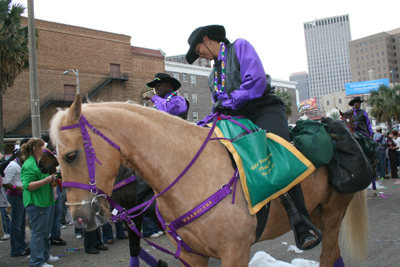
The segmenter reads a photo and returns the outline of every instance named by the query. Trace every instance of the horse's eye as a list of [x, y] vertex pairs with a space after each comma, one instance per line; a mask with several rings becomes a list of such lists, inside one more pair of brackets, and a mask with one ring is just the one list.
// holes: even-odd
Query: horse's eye
[[76, 159], [77, 155], [75, 152], [72, 152], [70, 153], [65, 156], [65, 160], [67, 163], [71, 163], [72, 162]]

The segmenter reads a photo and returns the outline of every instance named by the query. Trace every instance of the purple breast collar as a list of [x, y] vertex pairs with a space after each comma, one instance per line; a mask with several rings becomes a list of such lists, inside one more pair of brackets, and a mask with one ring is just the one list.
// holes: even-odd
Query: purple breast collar
[[131, 183], [132, 182], [136, 181], [136, 176], [134, 175], [130, 177], [129, 177], [126, 179], [116, 184], [115, 183], [112, 191], [113, 192]]
[[[229, 119], [230, 117], [222, 115], [218, 112], [209, 120], [215, 119], [213, 124], [205, 140], [200, 148], [189, 164], [182, 172], [168, 187], [148, 201], [127, 211], [121, 207], [105, 193], [96, 187], [95, 174], [95, 161], [102, 164], [96, 157], [94, 149], [88, 132], [86, 126], [92, 129], [93, 132], [97, 134], [113, 147], [120, 151], [120, 147], [113, 142], [88, 122], [82, 114], [79, 120], [79, 124], [61, 127], [60, 130], [65, 130], [74, 129], [79, 127], [81, 131], [86, 155], [89, 175], [89, 185], [76, 182], [63, 182], [63, 187], [70, 187], [82, 189], [90, 191], [96, 197], [100, 195], [107, 199], [110, 204], [114, 209], [112, 213], [112, 221], [125, 220], [132, 230], [140, 237], [145, 240], [151, 245], [164, 252], [172, 255], [179, 260], [186, 266], [191, 266], [179, 258], [182, 246], [186, 251], [200, 255], [192, 250], [179, 236], [176, 231], [180, 228], [188, 224], [201, 216], [233, 192], [232, 201], [233, 205], [238, 177], [238, 169], [234, 173], [228, 184], [222, 185], [220, 189], [202, 203], [190, 211], [170, 223], [166, 223], [163, 219], [156, 204], [156, 210], [157, 216], [163, 227], [177, 242], [177, 252], [173, 253], [145, 239], [136, 228], [132, 220], [144, 212], [156, 198], [162, 195], [175, 185], [186, 173], [198, 158], [210, 140], [217, 140], [222, 138], [211, 138], [215, 128], [217, 120], [221, 116], [222, 119]], [[126, 180], [114, 185], [113, 191], [121, 188]], [[129, 214], [140, 211], [144, 207], [142, 211], [133, 215]], [[133, 175], [132, 179], [137, 180]], [[232, 191], [232, 185], [235, 185]], [[235, 123], [238, 122], [231, 120]], [[168, 227], [170, 230], [165, 229]]]

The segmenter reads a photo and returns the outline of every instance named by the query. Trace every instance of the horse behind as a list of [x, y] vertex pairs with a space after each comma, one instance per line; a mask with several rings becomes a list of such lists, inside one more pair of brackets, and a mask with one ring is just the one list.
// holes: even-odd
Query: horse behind
[[[107, 194], [111, 192], [115, 177], [121, 164], [135, 170], [149, 183], [156, 195], [163, 192], [156, 200], [161, 215], [166, 223], [167, 235], [175, 246], [179, 245], [171, 235], [172, 231], [169, 224], [201, 203], [228, 182], [234, 171], [230, 157], [225, 147], [217, 141], [210, 141], [195, 162], [179, 181], [174, 183], [175, 179], [182, 173], [203, 143], [210, 131], [164, 113], [134, 104], [113, 102], [82, 105], [80, 95], [77, 95], [74, 102], [68, 110], [59, 111], [53, 118], [51, 124], [51, 138], [57, 145], [59, 160], [64, 181], [89, 184], [88, 167], [94, 169], [96, 185]], [[272, 200], [267, 224], [260, 238], [256, 240], [257, 218], [250, 215], [240, 182], [235, 188], [234, 203], [232, 194], [225, 198], [206, 213], [177, 231], [179, 236], [195, 253], [182, 249], [179, 257], [192, 266], [206, 267], [210, 257], [221, 259], [223, 267], [241, 267], [248, 266], [251, 246], [256, 242], [276, 238], [291, 230], [286, 211], [278, 199]], [[367, 244], [367, 216], [365, 191], [344, 195], [333, 190], [329, 183], [327, 166], [318, 169], [301, 182], [306, 205], [312, 221], [323, 233], [320, 267], [331, 267], [342, 259], [338, 239], [343, 219], [346, 247], [352, 250], [348, 254], [357, 259], [365, 257]], [[71, 206], [71, 212], [76, 224], [83, 219], [83, 226], [92, 231], [96, 226], [96, 218], [89, 205]], [[102, 164], [96, 163], [94, 168], [88, 164], [81, 130], [76, 125], [85, 118], [96, 131], [88, 133], [96, 159]], [[68, 201], [77, 203], [91, 200], [94, 196], [88, 191], [70, 187], [68, 194]], [[118, 149], [106, 143], [97, 131], [118, 145]], [[109, 210], [103, 204], [102, 214], [109, 214]], [[173, 183], [175, 184], [167, 191], [162, 192]], [[67, 125], [70, 130], [59, 130]]]
[[[162, 260], [157, 261], [149, 255], [146, 257], [148, 253], [143, 250], [140, 245], [141, 238], [132, 230], [126, 221], [123, 221], [129, 237], [129, 247], [131, 259], [131, 266], [134, 267], [139, 267], [140, 262], [136, 261], [136, 265], [132, 263], [136, 257], [145, 258], [143, 260], [151, 266], [156, 267], [168, 267], [167, 263]], [[128, 210], [136, 206], [136, 181], [124, 185], [115, 191], [114, 191], [111, 197], [116, 203], [127, 210]], [[38, 163], [38, 166], [42, 173], [47, 173], [52, 174], [56, 172], [56, 167], [59, 165], [56, 156], [55, 148], [50, 140], [46, 148], [46, 152], [42, 156]], [[115, 184], [122, 182], [135, 174], [132, 169], [121, 166], [115, 178]], [[138, 229], [141, 229], [143, 216], [139, 216], [132, 219]]]

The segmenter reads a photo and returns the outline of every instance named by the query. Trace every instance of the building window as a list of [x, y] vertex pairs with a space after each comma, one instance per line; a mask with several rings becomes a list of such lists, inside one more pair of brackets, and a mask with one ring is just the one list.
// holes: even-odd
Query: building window
[[384, 73], [384, 78], [387, 78], [387, 73]]
[[381, 73], [380, 75], [379, 73], [379, 79], [383, 78], [382, 77]]
[[196, 85], [196, 76], [195, 75], [191, 75], [191, 85], [194, 86]]
[[342, 103], [342, 99], [341, 99], [338, 100], [340, 105]]
[[193, 112], [193, 122], [197, 122], [198, 120], [198, 112]]
[[183, 80], [184, 81], [186, 81], [186, 74], [184, 73], [182, 74]]
[[110, 74], [112, 78], [121, 78], [120, 64], [111, 64], [110, 62]]
[[192, 93], [192, 102], [193, 104], [197, 104], [197, 94], [196, 93]]
[[175, 73], [174, 72], [173, 77], [179, 81], [179, 73]]
[[327, 105], [329, 105], [329, 101], [327, 101]]
[[183, 95], [184, 98], [187, 99], [188, 99], [188, 93], [185, 92]]
[[384, 51], [382, 51], [382, 55], [384, 55]]
[[64, 100], [67, 101], [74, 101], [76, 92], [76, 85], [70, 85], [64, 84]]

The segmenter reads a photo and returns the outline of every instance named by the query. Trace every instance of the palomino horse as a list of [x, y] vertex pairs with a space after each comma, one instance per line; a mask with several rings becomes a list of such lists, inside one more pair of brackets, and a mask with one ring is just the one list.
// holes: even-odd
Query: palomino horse
[[[131, 182], [134, 172], [132, 169], [121, 166], [120, 167], [115, 179], [114, 191], [111, 197], [114, 201], [124, 209], [128, 210], [136, 206], [136, 189], [137, 191], [136, 181]], [[139, 265], [138, 257], [142, 259], [151, 266], [156, 267], [166, 267], [169, 265], [162, 260], [157, 260], [140, 247], [140, 243], [141, 239], [129, 226], [126, 220], [124, 220], [125, 227], [127, 230], [129, 238], [129, 248], [131, 259], [130, 266], [134, 267], [138, 267]], [[46, 173], [52, 174], [56, 172], [56, 167], [59, 165], [56, 156], [57, 154], [50, 140], [41, 158], [38, 162], [38, 166], [42, 173]], [[143, 216], [139, 216], [132, 219], [137, 228], [141, 229]]]
[[[51, 124], [51, 139], [56, 143], [63, 180], [70, 183], [83, 183], [86, 188], [92, 188], [94, 171], [96, 186], [108, 194], [111, 192], [115, 176], [121, 164], [134, 169], [149, 183], [156, 195], [163, 192], [156, 200], [160, 212], [166, 223], [168, 233], [172, 233], [170, 222], [191, 210], [228, 183], [234, 172], [231, 160], [225, 147], [217, 141], [210, 141], [199, 156], [194, 157], [206, 138], [210, 134], [210, 129], [202, 128], [168, 114], [134, 104], [113, 102], [81, 105], [81, 96], [77, 94], [74, 102], [69, 109], [58, 112], [53, 118]], [[180, 258], [192, 266], [207, 266], [209, 257], [220, 258], [223, 267], [233, 266], [240, 267], [248, 266], [251, 246], [256, 242], [256, 233], [257, 221], [256, 216], [251, 216], [239, 182], [235, 191], [237, 195], [229, 195], [207, 212], [197, 219], [177, 230], [180, 238], [192, 249], [193, 254], [182, 248]], [[344, 221], [346, 244], [353, 249], [349, 254], [357, 258], [364, 257], [366, 253], [367, 237], [366, 197], [364, 191], [346, 195], [335, 192], [329, 184], [327, 167], [321, 167], [314, 172], [301, 183], [305, 199], [312, 221], [323, 232], [322, 249], [320, 260], [320, 267], [343, 266], [338, 240], [343, 217], [347, 214]], [[85, 205], [93, 202], [93, 194], [89, 191], [71, 187], [67, 193], [68, 203], [83, 203], [70, 207], [75, 223], [92, 231], [102, 221], [102, 217], [108, 217], [110, 212], [103, 200], [97, 202], [101, 209], [97, 217], [91, 205]], [[279, 200], [275, 199], [271, 203], [269, 218], [264, 231], [258, 241], [276, 238], [291, 230], [286, 211]], [[182, 243], [177, 243], [171, 234], [167, 234], [179, 251]], [[193, 158], [198, 158], [190, 169], [186, 168]], [[87, 133], [87, 128], [83, 123], [87, 120], [87, 125], [94, 130]], [[183, 178], [176, 182], [175, 178], [183, 174]], [[235, 198], [233, 204], [231, 196]]]

